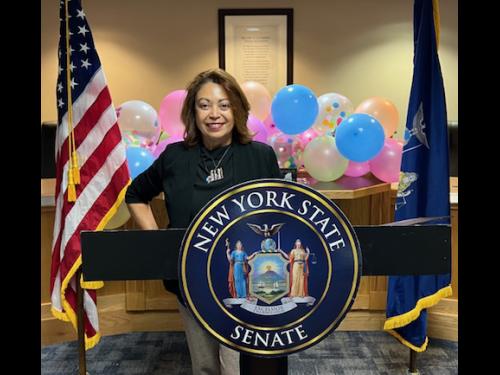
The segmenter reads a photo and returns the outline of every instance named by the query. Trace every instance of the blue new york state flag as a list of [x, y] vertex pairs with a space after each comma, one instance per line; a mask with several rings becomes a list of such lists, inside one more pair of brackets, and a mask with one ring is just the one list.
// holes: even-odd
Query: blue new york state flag
[[[439, 14], [436, 0], [414, 0], [414, 70], [408, 110], [400, 178], [396, 203], [395, 221], [421, 217], [441, 217], [450, 215], [449, 193], [449, 172], [447, 118], [443, 82], [437, 50], [439, 30]], [[433, 306], [442, 298], [451, 296], [451, 274], [438, 275], [408, 276], [389, 276], [385, 329], [405, 345], [420, 353], [426, 349], [428, 341], [427, 334], [427, 308]]]

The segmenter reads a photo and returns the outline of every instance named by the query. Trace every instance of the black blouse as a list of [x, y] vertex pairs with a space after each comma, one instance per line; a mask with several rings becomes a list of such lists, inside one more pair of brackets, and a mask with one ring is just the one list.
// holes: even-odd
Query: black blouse
[[[176, 228], [187, 228], [194, 217], [205, 204], [219, 193], [236, 184], [260, 178], [282, 178], [275, 153], [271, 147], [259, 142], [251, 142], [245, 145], [233, 141], [230, 149], [221, 164], [224, 171], [224, 179], [206, 184], [207, 173], [203, 161], [208, 166], [209, 156], [218, 161], [225, 149], [223, 148], [205, 154], [200, 145], [189, 148], [181, 141], [168, 146], [149, 168], [134, 179], [127, 190], [125, 198], [126, 203], [148, 203], [162, 191], [165, 196], [165, 203], [169, 221], [169, 227]], [[182, 303], [177, 280], [165, 280], [164, 284], [167, 290], [176, 294]]]
[[[200, 161], [198, 165], [196, 177], [194, 185], [193, 199], [191, 209], [190, 222], [194, 218], [199, 211], [215, 196], [234, 185], [233, 162], [233, 152], [232, 145], [228, 145], [214, 150], [209, 150], [202, 146], [200, 148]], [[223, 170], [223, 178], [212, 182], [207, 182], [207, 178], [210, 174], [210, 170], [217, 166]]]

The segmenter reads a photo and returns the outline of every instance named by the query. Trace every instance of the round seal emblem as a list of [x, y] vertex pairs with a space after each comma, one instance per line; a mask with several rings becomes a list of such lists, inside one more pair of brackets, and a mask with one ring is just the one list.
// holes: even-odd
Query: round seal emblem
[[323, 339], [339, 325], [355, 299], [361, 274], [361, 260], [359, 246], [354, 230], [340, 209], [326, 197], [305, 185], [277, 179], [265, 179], [246, 182], [228, 189], [210, 201], [193, 220], [185, 234], [179, 259], [179, 272], [180, 288], [188, 307], [200, 324], [220, 342], [238, 351], [269, 357], [287, 355], [310, 347]]

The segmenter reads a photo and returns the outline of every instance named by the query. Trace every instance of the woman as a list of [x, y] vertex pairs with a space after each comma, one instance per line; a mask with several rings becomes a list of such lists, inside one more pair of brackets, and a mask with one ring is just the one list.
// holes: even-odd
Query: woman
[[233, 298], [247, 298], [248, 282], [248, 267], [247, 262], [248, 258], [245, 252], [244, 252], [242, 243], [239, 239], [235, 245], [235, 249], [231, 253], [229, 246], [227, 248], [226, 255], [230, 265], [228, 277], [229, 291]]
[[300, 239], [296, 239], [294, 246], [289, 255], [290, 269], [290, 290], [289, 297], [304, 297], [308, 296], [308, 276], [309, 272], [308, 267], [308, 260], [310, 252], [307, 247], [305, 252]]
[[[140, 228], [146, 230], [158, 229], [149, 204], [152, 198], [163, 192], [169, 221], [169, 228], [187, 228], [191, 221], [205, 204], [217, 194], [236, 184], [259, 178], [281, 178], [276, 157], [271, 147], [261, 143], [251, 141], [252, 135], [246, 125], [250, 108], [248, 101], [235, 79], [221, 68], [203, 72], [196, 76], [187, 89], [187, 95], [182, 108], [181, 118], [185, 125], [184, 141], [169, 145], [151, 167], [135, 178], [127, 190], [126, 199], [130, 213]], [[167, 290], [177, 295], [179, 302], [179, 310], [183, 320], [194, 374], [239, 374], [238, 353], [221, 345], [200, 327], [186, 308], [178, 287], [178, 280], [165, 280], [164, 285]]]

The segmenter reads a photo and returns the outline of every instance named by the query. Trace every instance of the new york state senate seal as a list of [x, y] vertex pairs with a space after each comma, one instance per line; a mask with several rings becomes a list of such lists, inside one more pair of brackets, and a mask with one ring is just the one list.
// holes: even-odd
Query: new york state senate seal
[[180, 288], [187, 305], [200, 325], [225, 345], [241, 352], [268, 357], [283, 356], [306, 349], [322, 340], [338, 326], [355, 300], [361, 274], [361, 261], [359, 245], [354, 230], [340, 209], [328, 198], [307, 186], [289, 181], [274, 179], [263, 179], [242, 183], [223, 192], [211, 200], [192, 221], [184, 237], [179, 258], [179, 272]]

